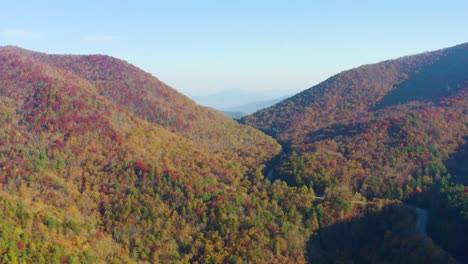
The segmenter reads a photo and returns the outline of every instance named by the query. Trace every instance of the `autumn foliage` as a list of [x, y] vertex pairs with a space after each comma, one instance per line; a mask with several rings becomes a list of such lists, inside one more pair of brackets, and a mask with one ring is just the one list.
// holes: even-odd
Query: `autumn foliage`
[[[283, 151], [275, 139], [250, 126], [238, 123], [215, 111], [200, 106], [149, 74], [123, 61], [104, 55], [49, 55], [12, 47], [0, 47], [0, 215], [0, 263], [302, 263], [316, 259], [351, 261], [362, 252], [370, 252], [369, 244], [361, 241], [364, 251], [346, 247], [354, 241], [350, 233], [345, 233], [343, 254], [336, 258], [320, 251], [335, 240], [342, 226], [352, 225], [351, 232], [363, 231], [357, 238], [378, 241], [366, 223], [390, 216], [393, 224], [378, 226], [378, 234], [389, 233], [381, 245], [382, 252], [406, 243], [417, 250], [411, 256], [422, 261], [454, 260], [433, 243], [418, 244], [423, 239], [415, 232], [413, 214], [401, 207], [400, 200], [417, 193], [424, 194], [448, 173], [444, 161], [461, 148], [467, 134], [467, 91], [466, 66], [466, 44], [455, 48], [358, 68], [335, 76], [321, 84], [273, 107], [246, 118], [244, 122], [255, 126], [276, 137], [283, 146]], [[422, 99], [419, 90], [407, 95], [403, 92], [426, 79], [414, 75], [429, 76], [441, 65], [445, 68], [455, 58], [456, 64], [440, 76], [450, 76], [448, 86]], [[441, 182], [438, 194], [451, 210], [456, 217], [466, 214], [460, 187]], [[284, 180], [270, 182], [263, 175], [274, 168], [274, 177]], [[393, 256], [398, 259], [409, 251], [403, 248]], [[453, 164], [463, 163], [463, 157], [455, 156]], [[444, 78], [430, 81], [438, 87]], [[434, 225], [434, 232], [441, 232], [440, 225]], [[376, 253], [378, 260], [388, 255]], [[314, 244], [318, 238], [322, 239], [321, 245]]]

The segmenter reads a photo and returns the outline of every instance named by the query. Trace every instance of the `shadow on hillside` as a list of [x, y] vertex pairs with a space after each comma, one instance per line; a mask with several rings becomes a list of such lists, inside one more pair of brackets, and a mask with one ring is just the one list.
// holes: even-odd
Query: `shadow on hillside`
[[350, 137], [351, 137], [360, 133], [365, 129], [365, 124], [355, 125], [333, 124], [331, 126], [316, 130], [308, 134], [310, 142], [319, 141], [330, 139], [333, 139], [339, 136]]
[[455, 181], [466, 186], [468, 185], [468, 137], [465, 137], [465, 144], [461, 145], [450, 157], [445, 163], [446, 168], [447, 167], [448, 171], [451, 175], [455, 176]]
[[[468, 239], [468, 219], [460, 214], [461, 209], [466, 211], [467, 206], [466, 201], [467, 197], [465, 196], [465, 205], [463, 205], [463, 199], [460, 198], [460, 195], [464, 196], [463, 191], [457, 188], [458, 192], [462, 192], [457, 194], [450, 191], [445, 187], [440, 187], [445, 190], [435, 188], [434, 192], [426, 192], [420, 193], [411, 197], [410, 202], [425, 208], [428, 208], [429, 214], [428, 234], [430, 235], [434, 242], [452, 254], [457, 259], [459, 263], [468, 263], [468, 253], [467, 249]], [[444, 163], [447, 169], [447, 173], [451, 174], [450, 182], [457, 184], [468, 185], [468, 136], [465, 139], [467, 143], [461, 145]], [[449, 191], [445, 194], [441, 192]], [[449, 189], [454, 187], [453, 185]]]
[[465, 249], [468, 242], [468, 224], [466, 220], [464, 220], [454, 208], [450, 208], [448, 205], [436, 190], [414, 194], [406, 202], [422, 208], [427, 209], [428, 213], [427, 233], [431, 238], [435, 244], [451, 254], [459, 263], [468, 263], [468, 251]]
[[461, 83], [465, 80], [468, 73], [468, 52], [462, 46], [457, 49], [452, 50], [447, 54], [442, 55], [439, 60], [432, 65], [427, 67], [400, 84], [393, 90], [386, 95], [374, 109], [377, 110], [390, 106], [402, 104], [411, 101], [421, 101], [426, 100], [436, 102], [441, 98], [448, 96], [458, 91], [461, 87]]
[[456, 263], [450, 255], [433, 244], [430, 238], [418, 235], [415, 228], [416, 216], [412, 211], [404, 206], [398, 205], [389, 205], [380, 210], [373, 211], [366, 213], [363, 217], [358, 217], [345, 221], [341, 221], [326, 227], [319, 229], [317, 233], [311, 236], [307, 243], [307, 256], [309, 263]]

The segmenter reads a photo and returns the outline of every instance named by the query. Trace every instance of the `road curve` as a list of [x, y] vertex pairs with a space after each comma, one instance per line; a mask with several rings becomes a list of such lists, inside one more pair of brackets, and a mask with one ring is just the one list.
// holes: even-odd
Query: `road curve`
[[[419, 234], [423, 236], [427, 236], [428, 211], [425, 209], [420, 208], [409, 205], [404, 205], [408, 208], [414, 211], [417, 217], [416, 226], [416, 230]], [[267, 171], [266, 178], [271, 182], [272, 182], [274, 178], [273, 172], [274, 172], [275, 167], [273, 167]], [[360, 204], [371, 203], [373, 202], [353, 201], [347, 201], [347, 202]], [[324, 199], [326, 198], [318, 196], [314, 198], [317, 200], [326, 200]]]
[[427, 231], [428, 215], [428, 211], [425, 209], [420, 208], [412, 206], [407, 205], [408, 208], [414, 211], [417, 217], [416, 226], [416, 230], [419, 234], [423, 236], [427, 236]]
[[271, 168], [268, 172], [266, 176], [266, 177], [271, 183], [273, 180], [273, 174], [274, 168], [275, 167]]

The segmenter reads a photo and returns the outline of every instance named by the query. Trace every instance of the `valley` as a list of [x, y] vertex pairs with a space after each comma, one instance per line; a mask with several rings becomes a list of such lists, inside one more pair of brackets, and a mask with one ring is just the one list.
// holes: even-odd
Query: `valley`
[[462, 263], [468, 260], [464, 247], [468, 241], [468, 200], [464, 189], [468, 130], [468, 43], [449, 48], [363, 66], [336, 74], [323, 82], [300, 93], [236, 121], [215, 110], [201, 106], [150, 74], [125, 61], [105, 55], [51, 55], [10, 46], [0, 47], [0, 214], [0, 263], [346, 263]]

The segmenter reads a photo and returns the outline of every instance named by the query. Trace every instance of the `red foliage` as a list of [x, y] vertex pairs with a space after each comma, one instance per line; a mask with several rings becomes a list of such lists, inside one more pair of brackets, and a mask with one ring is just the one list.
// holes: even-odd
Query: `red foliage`
[[26, 246], [21, 242], [17, 242], [16, 244], [18, 249], [20, 250], [25, 249]]

